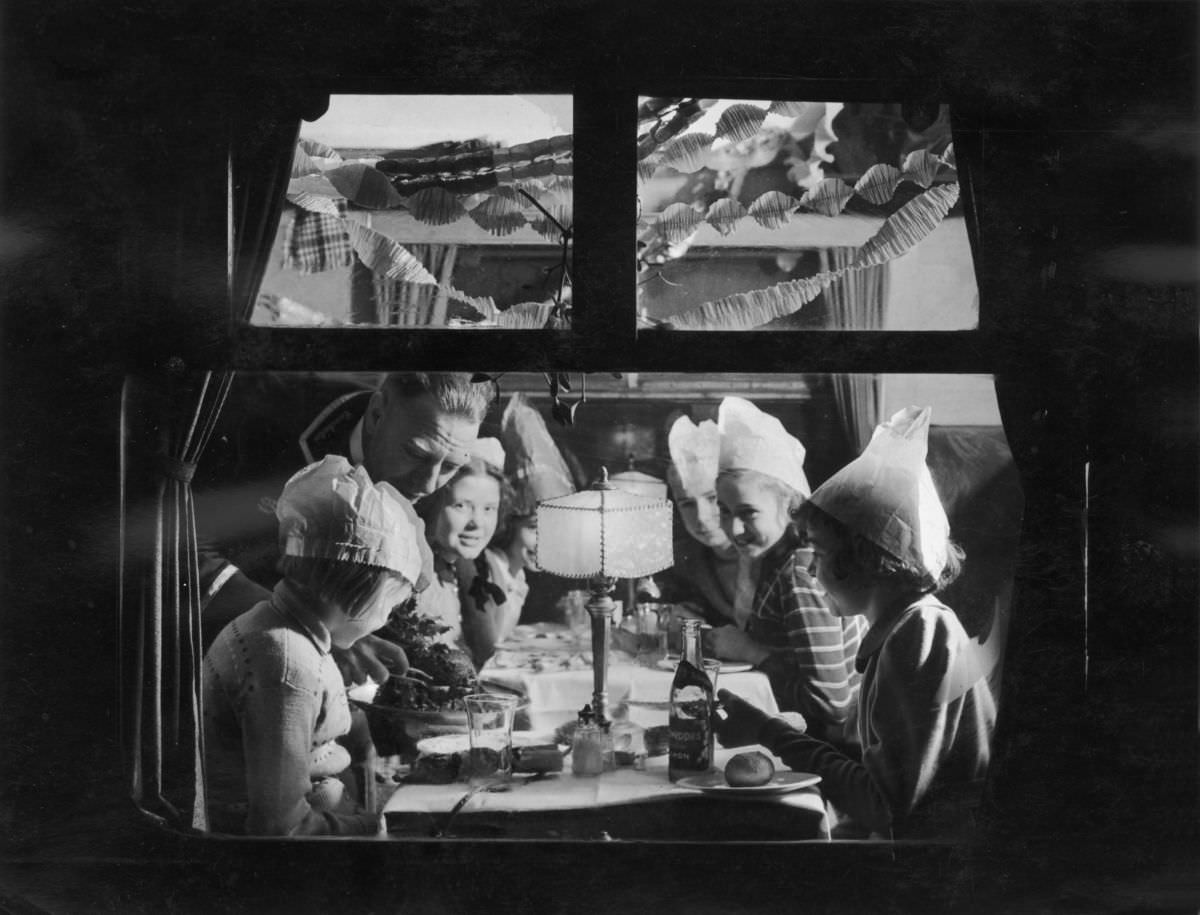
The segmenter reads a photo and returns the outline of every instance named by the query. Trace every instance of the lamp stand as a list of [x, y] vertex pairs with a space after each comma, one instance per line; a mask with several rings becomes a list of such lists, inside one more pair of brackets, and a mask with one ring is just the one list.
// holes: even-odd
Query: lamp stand
[[593, 660], [593, 676], [594, 688], [592, 706], [597, 722], [602, 724], [608, 721], [607, 668], [610, 643], [610, 632], [616, 606], [610, 595], [617, 582], [613, 577], [595, 576], [590, 582], [591, 597], [586, 605], [591, 621], [591, 636]]

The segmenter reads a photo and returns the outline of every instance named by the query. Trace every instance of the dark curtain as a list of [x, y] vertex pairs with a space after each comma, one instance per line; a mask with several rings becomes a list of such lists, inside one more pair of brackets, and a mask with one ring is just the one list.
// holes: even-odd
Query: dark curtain
[[[887, 293], [887, 264], [848, 272], [832, 283], [823, 293], [829, 314], [829, 329], [848, 330], [882, 330], [884, 309]], [[832, 387], [843, 430], [853, 455], [860, 453], [870, 439], [874, 428], [882, 418], [879, 414], [882, 404], [880, 379], [878, 375], [860, 374], [834, 374], [832, 378]], [[844, 270], [851, 264], [858, 249], [838, 247], [819, 251], [821, 272]]]
[[[182, 373], [169, 365], [160, 377], [127, 382], [123, 394], [121, 440], [122, 455], [121, 590], [118, 606], [122, 652], [122, 735], [129, 791], [137, 807], [152, 818], [178, 827], [207, 831], [203, 738], [201, 609], [195, 516], [191, 480], [228, 394], [233, 372]], [[234, 118], [228, 157], [228, 194], [230, 199], [229, 286], [232, 321], [248, 321], [268, 262], [286, 194], [301, 117], [258, 111]]]

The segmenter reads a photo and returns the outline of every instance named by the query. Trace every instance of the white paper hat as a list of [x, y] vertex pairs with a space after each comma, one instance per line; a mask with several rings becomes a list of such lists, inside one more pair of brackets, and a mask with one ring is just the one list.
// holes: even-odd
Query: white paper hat
[[817, 489], [810, 499], [814, 504], [849, 528], [903, 561], [925, 569], [936, 581], [946, 566], [949, 541], [949, 523], [926, 462], [928, 433], [931, 417], [931, 408], [906, 407], [877, 427], [862, 454], [844, 467]]
[[406, 499], [388, 483], [374, 484], [363, 467], [353, 466], [343, 457], [330, 455], [296, 473], [286, 484], [275, 508], [284, 555], [338, 560], [391, 569], [416, 586], [420, 582], [429, 547], [424, 548], [424, 526]]
[[501, 439], [506, 457], [505, 471], [515, 492], [514, 514], [521, 516], [535, 514], [538, 502], [576, 492], [568, 465], [554, 441], [540, 413], [530, 405], [522, 394], [516, 392], [505, 407], [501, 423]]
[[470, 445], [469, 450], [472, 458], [477, 458], [494, 468], [499, 472], [503, 473], [505, 465], [505, 452], [499, 440], [493, 437], [475, 439]]
[[704, 420], [697, 426], [688, 416], [680, 416], [672, 425], [668, 434], [668, 446], [674, 473], [684, 493], [700, 496], [713, 490], [718, 470], [721, 436], [717, 426], [712, 420]]
[[800, 441], [788, 433], [778, 419], [763, 412], [750, 402], [738, 397], [725, 397], [719, 406], [717, 425], [720, 434], [719, 471], [734, 470], [753, 470], [782, 481], [805, 497], [812, 491], [803, 470], [805, 450]]

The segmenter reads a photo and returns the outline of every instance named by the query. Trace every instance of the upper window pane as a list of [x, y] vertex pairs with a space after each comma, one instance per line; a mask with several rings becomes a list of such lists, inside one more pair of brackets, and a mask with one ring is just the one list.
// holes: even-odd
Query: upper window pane
[[302, 122], [287, 197], [250, 323], [277, 326], [376, 326], [532, 328], [569, 326], [573, 140], [572, 97], [564, 95], [455, 96], [333, 95], [327, 112], [314, 122]]
[[948, 106], [913, 109], [898, 104], [813, 101], [641, 97], [638, 116], [638, 310], [640, 327], [666, 324], [681, 329], [964, 330], [978, 325], [978, 291], [961, 201]]

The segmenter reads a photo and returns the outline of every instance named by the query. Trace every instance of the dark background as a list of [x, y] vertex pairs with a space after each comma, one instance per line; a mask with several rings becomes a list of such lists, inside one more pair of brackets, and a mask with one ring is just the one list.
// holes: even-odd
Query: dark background
[[[669, 906], [677, 910], [1195, 912], [1197, 904], [1197, 623], [1196, 6], [1190, 3], [639, 4], [624, 11], [605, 3], [90, 3], [61, 1], [4, 8], [2, 281], [3, 561], [0, 793], [0, 911], [601, 911]], [[409, 368], [994, 372], [1027, 506], [988, 820], [975, 848], [796, 847], [223, 842], [185, 839], [140, 825], [123, 794], [116, 737], [116, 556], [119, 390], [125, 373], [223, 366], [371, 370]], [[577, 334], [482, 339], [442, 334], [313, 337], [229, 331], [225, 297], [225, 159], [230, 129], [303, 107], [325, 90], [572, 92], [576, 94]], [[830, 96], [949, 101], [972, 188], [982, 329], [953, 335], [704, 335], [679, 346], [656, 333], [633, 339], [632, 208], [633, 99], [637, 94], [754, 97], [814, 97], [835, 80]]]

